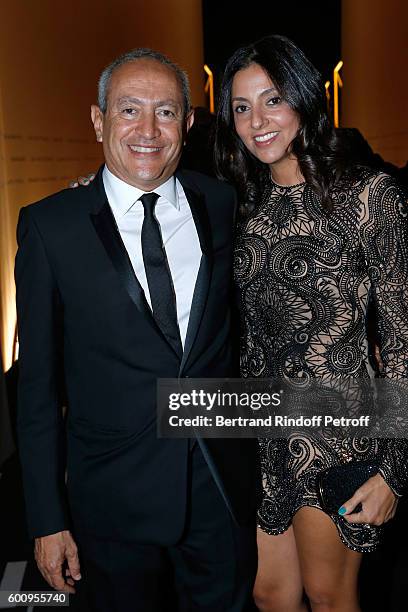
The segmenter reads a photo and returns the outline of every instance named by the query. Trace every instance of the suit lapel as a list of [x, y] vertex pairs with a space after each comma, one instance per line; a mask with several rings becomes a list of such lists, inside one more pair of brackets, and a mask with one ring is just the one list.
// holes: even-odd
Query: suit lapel
[[202, 255], [193, 295], [182, 361], [180, 367], [180, 372], [182, 371], [189, 357], [197, 335], [205, 309], [211, 279], [213, 260], [213, 253], [211, 229], [204, 196], [194, 185], [188, 183], [184, 174], [180, 172], [177, 176], [181, 183], [190, 206], [193, 218], [199, 238]]
[[136, 276], [112, 212], [107, 199], [103, 184], [101, 167], [95, 179], [95, 183], [93, 203], [93, 209], [90, 215], [94, 228], [108, 255], [126, 291], [133, 302], [149, 324], [165, 339], [180, 358], [182, 357], [177, 349], [161, 331], [154, 319], [149, 305], [146, 300], [144, 292]]
[[90, 214], [95, 229], [121, 281], [130, 297], [141, 313], [145, 315], [149, 314], [149, 307], [146, 301], [143, 290], [135, 275], [127, 252], [121, 239], [116, 223], [107, 200], [97, 215]]

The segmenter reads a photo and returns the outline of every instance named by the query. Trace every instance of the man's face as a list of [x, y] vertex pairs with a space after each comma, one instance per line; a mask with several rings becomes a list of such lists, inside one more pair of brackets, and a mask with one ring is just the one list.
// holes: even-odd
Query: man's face
[[182, 89], [176, 75], [171, 68], [153, 59], [141, 58], [123, 65], [113, 72], [107, 94], [107, 109], [104, 115], [97, 106], [92, 106], [91, 115], [98, 141], [102, 140], [105, 159], [107, 166], [112, 173], [127, 183], [146, 191], [151, 191], [166, 181], [174, 172], [180, 159], [184, 137], [193, 122], [192, 112], [186, 118], [184, 114]]

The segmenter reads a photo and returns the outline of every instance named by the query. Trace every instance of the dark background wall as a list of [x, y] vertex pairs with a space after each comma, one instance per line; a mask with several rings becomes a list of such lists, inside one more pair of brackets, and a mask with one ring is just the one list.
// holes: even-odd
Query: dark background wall
[[269, 34], [281, 34], [289, 37], [304, 51], [321, 72], [325, 80], [331, 79], [333, 67], [339, 62], [341, 51], [341, 0], [247, 0], [247, 2], [239, 2], [216, 0], [203, 0], [204, 51], [205, 59], [218, 78], [228, 58], [237, 47], [244, 45]]

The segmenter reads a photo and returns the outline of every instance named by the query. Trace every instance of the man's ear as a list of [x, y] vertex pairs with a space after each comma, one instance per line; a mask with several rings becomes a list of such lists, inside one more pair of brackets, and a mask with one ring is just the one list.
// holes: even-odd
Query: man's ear
[[189, 131], [192, 126], [194, 122], [194, 109], [191, 109], [188, 113], [186, 119], [186, 133]]
[[103, 139], [103, 113], [97, 105], [91, 105], [91, 118], [94, 128], [96, 136], [96, 140], [101, 143]]

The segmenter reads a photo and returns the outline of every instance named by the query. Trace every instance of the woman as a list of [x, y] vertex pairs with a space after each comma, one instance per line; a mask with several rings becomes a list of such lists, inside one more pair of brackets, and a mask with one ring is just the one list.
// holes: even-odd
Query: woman
[[[243, 326], [241, 365], [243, 377], [370, 377], [365, 319], [370, 296], [375, 300], [378, 322], [378, 336], [384, 375], [392, 378], [405, 377], [408, 357], [408, 242], [406, 200], [390, 176], [359, 167], [350, 168], [327, 114], [325, 92], [319, 73], [296, 46], [283, 36], [271, 36], [235, 52], [226, 66], [216, 127], [216, 162], [219, 175], [236, 185], [241, 202], [236, 248], [236, 281], [239, 291]], [[254, 595], [260, 611], [304, 612], [303, 589], [314, 611], [358, 612], [357, 578], [363, 552], [373, 550], [378, 544], [382, 524], [394, 516], [397, 501], [408, 478], [406, 440], [331, 440], [311, 435], [286, 440], [260, 439], [264, 497], [259, 512], [259, 568]], [[336, 514], [325, 514], [320, 508], [316, 488], [316, 476], [325, 468], [353, 460], [374, 459], [379, 463], [379, 473], [367, 480]], [[362, 511], [353, 515], [352, 511], [361, 501]]]

